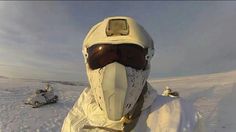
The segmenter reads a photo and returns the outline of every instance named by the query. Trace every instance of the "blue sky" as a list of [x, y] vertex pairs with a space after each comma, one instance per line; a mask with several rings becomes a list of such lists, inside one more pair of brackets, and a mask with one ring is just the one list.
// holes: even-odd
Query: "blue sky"
[[81, 49], [83, 40], [90, 27], [109, 16], [123, 15], [132, 17], [138, 21], [149, 33], [153, 38], [156, 50], [155, 56], [152, 61], [151, 78], [162, 77], [181, 76], [201, 74], [209, 73], [222, 72], [236, 69], [236, 2], [232, 1], [224, 2], [209, 2], [205, 1], [185, 2], [171, 1], [167, 2], [163, 1], [128, 1], [112, 1], [114, 2], [102, 1], [98, 2], [94, 1], [73, 1], [69, 2], [63, 1], [59, 2], [47, 1], [37, 2], [27, 1], [21, 2], [7, 1], [0, 1], [0, 75], [4, 76], [13, 77], [43, 79], [64, 80], [77, 81], [81, 80], [85, 81], [87, 79]]

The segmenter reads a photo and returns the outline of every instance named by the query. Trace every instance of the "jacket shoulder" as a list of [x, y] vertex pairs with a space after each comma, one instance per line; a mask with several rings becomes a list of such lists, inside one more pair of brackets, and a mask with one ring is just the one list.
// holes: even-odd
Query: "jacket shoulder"
[[87, 104], [85, 103], [84, 103], [88, 98], [89, 100], [88, 96], [89, 98], [88, 94], [90, 94], [90, 92], [89, 88], [85, 88], [80, 95], [80, 96], [77, 100], [74, 105], [68, 113], [64, 120], [63, 125], [61, 131], [64, 132], [73, 132], [77, 131], [82, 127], [83, 127], [84, 123], [85, 125], [87, 121], [86, 117], [86, 114], [84, 110], [81, 106]]
[[196, 115], [194, 108], [192, 104], [186, 101], [181, 98], [174, 98], [158, 95], [150, 109], [150, 113], [147, 120], [147, 123], [149, 127], [153, 131], [166, 131], [170, 132], [187, 131], [193, 131], [193, 129], [196, 123], [195, 118], [195, 113]]

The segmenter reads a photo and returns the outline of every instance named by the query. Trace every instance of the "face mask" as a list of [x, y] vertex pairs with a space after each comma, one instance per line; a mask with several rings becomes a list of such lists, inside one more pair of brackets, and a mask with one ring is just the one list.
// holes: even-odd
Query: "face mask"
[[93, 70], [89, 68], [88, 63], [87, 66], [87, 73], [90, 84], [96, 101], [100, 107], [105, 113], [110, 120], [119, 120], [133, 108], [139, 97], [146, 82], [147, 78], [149, 74], [149, 70], [137, 70], [133, 68], [129, 67], [127, 67], [117, 62], [113, 62], [101, 68], [94, 70]]

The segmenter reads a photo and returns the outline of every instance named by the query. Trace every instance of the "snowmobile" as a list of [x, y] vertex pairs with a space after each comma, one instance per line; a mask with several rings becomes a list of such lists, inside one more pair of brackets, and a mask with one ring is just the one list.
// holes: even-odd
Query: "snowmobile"
[[171, 97], [179, 97], [179, 93], [176, 91], [172, 92], [170, 92], [168, 96]]
[[35, 93], [26, 100], [25, 104], [30, 105], [32, 105], [32, 108], [37, 108], [43, 105], [54, 103], [56, 103], [58, 100], [58, 96], [56, 95], [54, 95], [53, 91], [49, 91], [40, 89], [38, 90], [36, 90]]

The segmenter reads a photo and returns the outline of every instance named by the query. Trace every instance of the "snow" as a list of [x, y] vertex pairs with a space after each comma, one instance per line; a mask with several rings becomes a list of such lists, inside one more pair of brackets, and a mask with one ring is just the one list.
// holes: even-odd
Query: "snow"
[[[64, 119], [68, 112], [75, 102], [84, 88], [86, 83], [77, 83], [77, 86], [70, 85], [70, 83], [65, 83], [55, 82], [55, 92], [59, 97], [59, 101], [55, 104], [46, 105], [39, 108], [32, 108], [28, 105], [24, 105], [23, 101], [26, 99], [37, 89], [43, 88], [45, 86], [44, 81], [36, 80], [10, 79], [11, 78], [0, 78], [0, 132], [20, 131], [25, 132], [30, 132], [34, 131], [39, 132], [56, 132], [60, 131]], [[150, 79], [149, 81], [154, 88], [160, 93], [164, 90], [165, 86], [169, 86], [173, 90], [179, 92], [181, 97], [191, 102], [196, 106], [197, 110], [201, 112], [205, 119], [207, 128], [209, 132], [220, 132], [224, 131], [229, 132], [235, 132], [236, 128], [236, 114], [233, 113], [236, 111], [236, 96], [233, 95], [236, 93], [236, 70], [231, 72], [197, 76], [173, 78], [157, 79]]]
[[206, 125], [209, 132], [235, 132], [236, 128], [236, 113], [235, 115], [236, 107], [236, 96], [233, 95], [236, 93], [236, 71], [232, 71], [232, 72], [213, 74], [189, 77], [173, 78], [158, 80], [152, 80], [150, 81], [153, 86], [156, 87], [159, 92], [163, 91], [165, 86], [169, 86], [173, 90], [179, 91], [181, 97], [191, 102], [196, 106], [197, 110], [201, 112], [205, 119]]
[[40, 81], [27, 81], [16, 79], [0, 79], [0, 132], [8, 132], [12, 131], [17, 132], [19, 131], [24, 132], [30, 132], [34, 131], [41, 132], [56, 132], [60, 131], [63, 121], [69, 110], [73, 105], [77, 98], [80, 94], [84, 86], [73, 86], [69, 85], [55, 84], [55, 92], [59, 97], [58, 103], [44, 106], [39, 108], [32, 108], [28, 105], [24, 105], [23, 101], [29, 97], [36, 89], [41, 89], [46, 85]]

